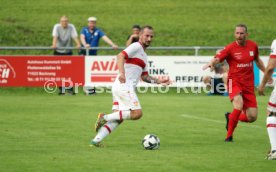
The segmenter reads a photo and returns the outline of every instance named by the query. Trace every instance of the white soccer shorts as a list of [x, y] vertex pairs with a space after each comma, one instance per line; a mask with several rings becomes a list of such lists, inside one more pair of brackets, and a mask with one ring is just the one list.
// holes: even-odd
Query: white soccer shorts
[[112, 87], [113, 101], [113, 105], [112, 110], [134, 110], [141, 109], [141, 106], [139, 100], [137, 96], [134, 88], [132, 85], [124, 83], [121, 83], [115, 82]]
[[268, 104], [267, 110], [271, 112], [276, 112], [276, 87], [274, 87], [274, 89], [272, 93], [271, 94]]

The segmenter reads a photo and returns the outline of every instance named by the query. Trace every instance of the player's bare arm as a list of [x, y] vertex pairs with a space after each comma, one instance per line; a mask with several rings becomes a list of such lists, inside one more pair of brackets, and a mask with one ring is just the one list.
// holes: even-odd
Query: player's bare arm
[[271, 79], [272, 79], [271, 76], [274, 71], [274, 69], [276, 66], [276, 59], [274, 58], [270, 58], [268, 64], [268, 65], [265, 70], [263, 79], [258, 89], [259, 96], [260, 95], [264, 95], [265, 86], [267, 82]]
[[[255, 59], [255, 62], [259, 69], [264, 73], [265, 73], [265, 69], [266, 71], [265, 66], [263, 62], [260, 57], [259, 57]], [[266, 83], [273, 83], [273, 80], [270, 74], [270, 78], [269, 76], [268, 80], [266, 80]]]
[[148, 75], [144, 75], [141, 77], [144, 82], [155, 84], [160, 84], [169, 85], [171, 82], [169, 78], [168, 77], [166, 78], [161, 78], [159, 79], [155, 77]]
[[263, 72], [265, 72], [265, 67], [263, 62], [260, 58], [259, 55], [256, 59], [255, 57], [255, 62], [259, 69]]
[[210, 68], [211, 71], [213, 71], [216, 64], [220, 63], [220, 59], [215, 57], [216, 58], [213, 58], [210, 62], [205, 65], [204, 65], [202, 69], [205, 70], [208, 68]]
[[117, 59], [117, 63], [120, 76], [119, 75], [119, 80], [121, 83], [125, 83], [126, 82], [125, 73], [124, 65], [125, 61], [125, 55], [123, 53], [119, 53], [121, 54], [118, 54]]

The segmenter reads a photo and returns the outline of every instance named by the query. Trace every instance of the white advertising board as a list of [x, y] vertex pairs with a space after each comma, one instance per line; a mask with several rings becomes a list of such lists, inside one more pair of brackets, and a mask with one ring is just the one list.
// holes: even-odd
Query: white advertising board
[[[202, 66], [208, 62], [213, 57], [209, 56], [197, 56], [199, 57], [191, 56], [148, 56], [148, 64], [149, 74], [153, 76], [160, 77], [164, 77], [169, 76], [173, 82], [171, 86], [174, 87], [179, 86], [183, 87], [198, 86], [203, 86], [202, 81], [202, 77], [206, 75], [214, 75], [209, 70], [203, 71]], [[85, 86], [110, 86], [115, 79], [117, 74], [116, 56], [85, 56]], [[137, 86], [151, 86], [153, 85], [141, 82]]]

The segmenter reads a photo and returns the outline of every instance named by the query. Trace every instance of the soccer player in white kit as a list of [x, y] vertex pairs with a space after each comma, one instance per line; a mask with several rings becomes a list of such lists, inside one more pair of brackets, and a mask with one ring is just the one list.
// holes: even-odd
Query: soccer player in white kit
[[95, 127], [97, 134], [91, 141], [91, 146], [102, 147], [101, 141], [113, 131], [124, 120], [139, 120], [142, 116], [142, 111], [140, 103], [138, 98], [135, 92], [135, 88], [140, 78], [145, 82], [150, 83], [167, 85], [171, 84], [169, 78], [160, 79], [153, 77], [148, 74], [147, 64], [147, 55], [144, 50], [149, 46], [152, 40], [154, 35], [153, 28], [150, 26], [144, 26], [141, 30], [139, 37], [139, 42], [136, 42], [130, 45], [117, 56], [117, 62], [119, 73], [112, 87], [113, 101], [113, 108], [112, 106], [113, 113], [107, 114], [100, 113], [96, 122]]
[[[268, 113], [267, 120], [267, 130], [270, 141], [271, 147], [271, 149], [268, 154], [267, 157], [268, 160], [276, 160], [276, 85], [274, 85], [274, 89], [270, 97], [267, 108], [267, 115]], [[265, 71], [263, 79], [258, 89], [259, 95], [264, 95], [265, 86], [268, 80], [269, 81], [271, 78], [271, 76], [274, 71], [274, 69], [276, 66], [276, 40], [274, 40], [271, 47], [271, 52], [269, 61]]]

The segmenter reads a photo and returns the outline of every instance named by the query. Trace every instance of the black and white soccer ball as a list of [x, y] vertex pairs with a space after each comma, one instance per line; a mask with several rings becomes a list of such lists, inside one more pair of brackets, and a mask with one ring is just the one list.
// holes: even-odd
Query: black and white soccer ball
[[155, 150], [159, 148], [160, 146], [160, 140], [157, 136], [152, 134], [149, 134], [147, 135], [143, 138], [142, 143], [143, 147], [147, 150]]

